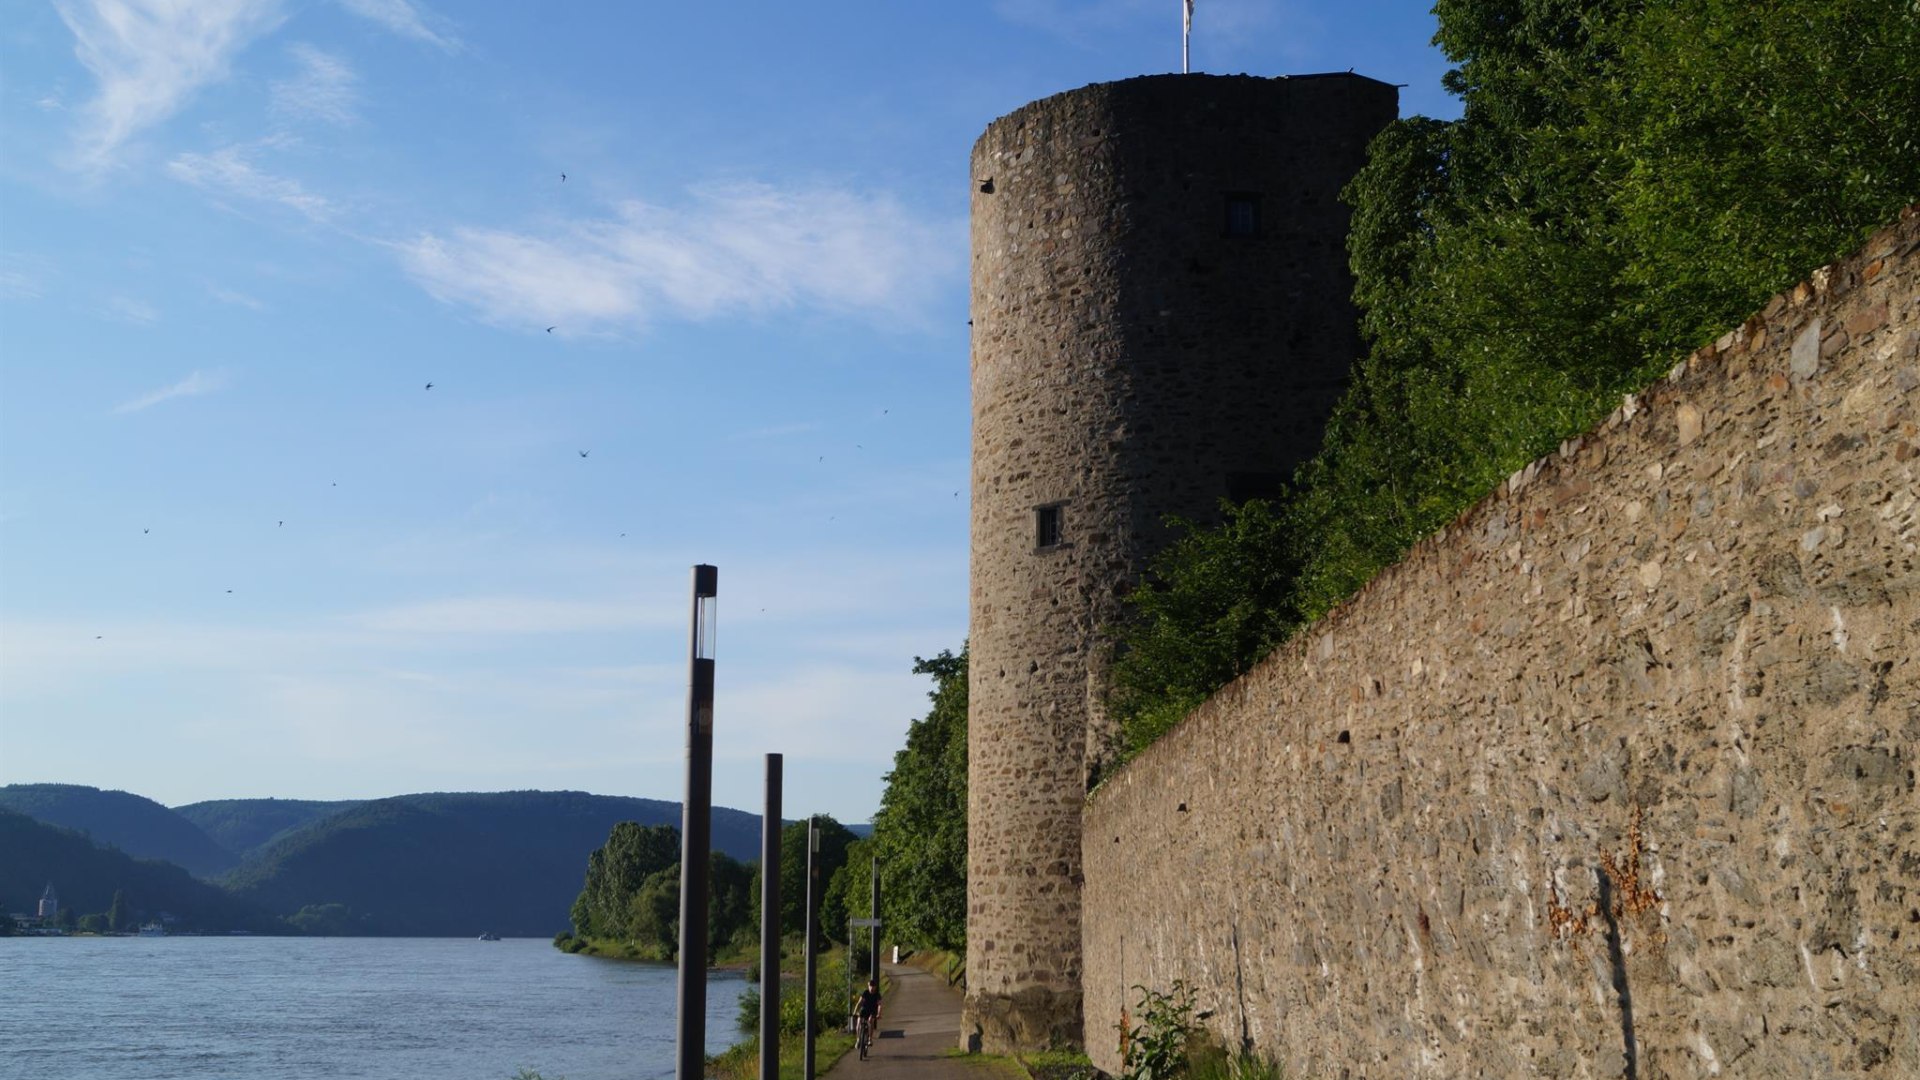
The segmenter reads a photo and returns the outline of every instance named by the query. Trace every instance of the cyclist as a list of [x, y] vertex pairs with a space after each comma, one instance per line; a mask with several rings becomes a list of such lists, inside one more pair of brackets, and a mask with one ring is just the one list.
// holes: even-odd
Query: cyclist
[[876, 982], [871, 980], [857, 998], [854, 1005], [857, 1040], [862, 1058], [866, 1057], [867, 1049], [876, 1033], [881, 1013], [881, 996]]

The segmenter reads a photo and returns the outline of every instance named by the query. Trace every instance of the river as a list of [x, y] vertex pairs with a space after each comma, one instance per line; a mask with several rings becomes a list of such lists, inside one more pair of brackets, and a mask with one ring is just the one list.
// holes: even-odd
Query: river
[[[0, 938], [0, 1078], [28, 1080], [507, 1080], [525, 1067], [550, 1080], [654, 1080], [674, 1076], [676, 972], [670, 967], [562, 954], [544, 940], [219, 937], [115, 938]], [[737, 973], [713, 972], [709, 978], [707, 1036], [710, 1053], [736, 1042], [737, 1002], [748, 983]]]

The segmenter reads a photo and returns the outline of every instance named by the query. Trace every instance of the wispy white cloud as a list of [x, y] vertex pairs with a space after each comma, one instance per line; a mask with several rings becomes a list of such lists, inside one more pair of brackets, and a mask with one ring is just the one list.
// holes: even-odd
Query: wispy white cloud
[[107, 315], [121, 321], [144, 325], [156, 322], [160, 316], [159, 310], [150, 303], [141, 299], [117, 294], [107, 300]]
[[358, 120], [358, 77], [352, 66], [342, 58], [305, 44], [295, 44], [288, 49], [298, 69], [291, 77], [273, 82], [271, 86], [271, 109], [276, 116], [287, 119], [308, 119], [343, 126]]
[[51, 272], [51, 265], [45, 259], [16, 252], [0, 252], [0, 297], [20, 300], [39, 299], [43, 294], [44, 282]]
[[219, 302], [256, 311], [263, 311], [267, 308], [263, 302], [247, 294], [221, 286], [209, 284], [208, 289], [209, 295]]
[[340, 0], [346, 10], [380, 24], [395, 34], [428, 44], [448, 52], [455, 52], [463, 48], [463, 43], [447, 29], [447, 20], [406, 0]]
[[806, 307], [890, 322], [909, 322], [922, 315], [937, 289], [955, 279], [963, 260], [965, 238], [960, 224], [922, 221], [888, 195], [866, 195], [820, 187], [787, 191], [759, 183], [733, 183], [693, 189], [688, 205], [673, 210], [634, 200], [621, 203], [610, 218], [557, 222], [537, 232], [460, 226], [444, 236], [428, 233], [395, 246], [405, 268], [428, 293], [445, 302], [469, 307], [491, 322], [532, 327], [560, 324], [566, 333], [639, 326], [662, 316], [692, 320]]
[[175, 398], [198, 396], [214, 392], [226, 386], [226, 378], [219, 373], [207, 374], [196, 370], [180, 381], [115, 406], [112, 411], [117, 414], [135, 413]]
[[137, 133], [172, 116], [200, 87], [225, 77], [231, 57], [257, 37], [276, 26], [280, 18], [278, 0], [201, 0], [191, 3], [174, 0], [57, 0], [56, 7], [75, 38], [75, 55], [98, 81], [98, 94], [85, 107], [76, 138], [75, 164], [85, 170], [99, 170], [112, 164], [124, 144]]
[[251, 163], [249, 148], [235, 145], [221, 148], [210, 154], [182, 153], [167, 164], [167, 172], [177, 179], [213, 193], [251, 200], [277, 203], [295, 210], [314, 221], [326, 221], [335, 209], [327, 198], [307, 191], [298, 181], [262, 171]]

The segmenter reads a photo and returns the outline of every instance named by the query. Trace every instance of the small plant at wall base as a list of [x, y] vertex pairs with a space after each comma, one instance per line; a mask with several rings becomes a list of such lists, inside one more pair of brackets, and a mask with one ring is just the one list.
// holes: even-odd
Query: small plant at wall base
[[1120, 1026], [1123, 1069], [1120, 1080], [1162, 1080], [1186, 1075], [1186, 1049], [1195, 1016], [1193, 989], [1177, 979], [1165, 993], [1137, 984], [1133, 989], [1140, 993], [1138, 1008], [1142, 1023], [1131, 1027], [1124, 1011]]

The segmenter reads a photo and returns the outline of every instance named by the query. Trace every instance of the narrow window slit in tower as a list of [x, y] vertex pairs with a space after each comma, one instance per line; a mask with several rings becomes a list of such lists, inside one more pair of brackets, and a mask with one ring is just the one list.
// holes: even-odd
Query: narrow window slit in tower
[[1063, 506], [1059, 504], [1052, 504], [1036, 508], [1036, 548], [1043, 550], [1060, 546], [1063, 541], [1062, 530]]
[[1257, 193], [1243, 192], [1229, 192], [1225, 196], [1224, 236], [1231, 238], [1252, 238], [1260, 235], [1260, 197]]

